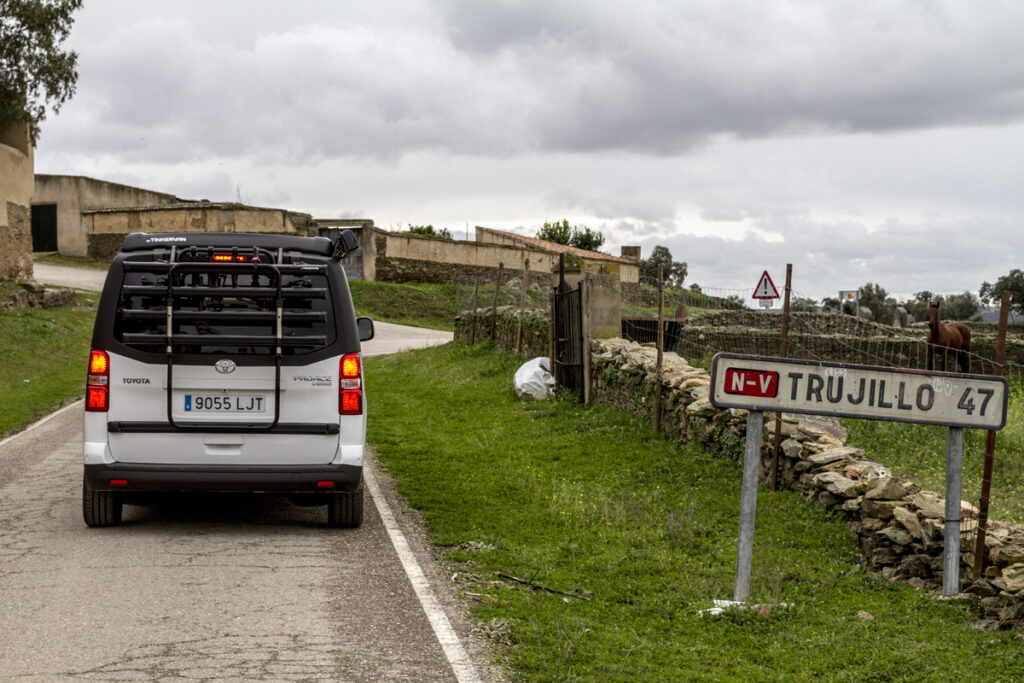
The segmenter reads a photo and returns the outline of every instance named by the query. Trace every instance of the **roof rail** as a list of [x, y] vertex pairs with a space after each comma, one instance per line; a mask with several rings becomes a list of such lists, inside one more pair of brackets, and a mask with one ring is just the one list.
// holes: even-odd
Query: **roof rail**
[[274, 234], [236, 233], [132, 233], [126, 236], [121, 248], [122, 252], [144, 251], [175, 246], [179, 248], [192, 246], [225, 248], [240, 247], [256, 247], [275, 250], [280, 249], [290, 250], [325, 256], [332, 256], [334, 250], [330, 240], [322, 237], [308, 237]]

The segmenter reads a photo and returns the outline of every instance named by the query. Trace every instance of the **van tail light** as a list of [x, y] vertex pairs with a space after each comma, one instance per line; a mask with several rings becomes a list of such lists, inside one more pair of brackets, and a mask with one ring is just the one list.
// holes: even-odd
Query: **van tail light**
[[339, 415], [358, 415], [363, 413], [362, 398], [362, 386], [360, 357], [358, 353], [344, 355], [340, 362], [339, 402]]
[[105, 351], [92, 350], [90, 354], [86, 390], [86, 403], [85, 410], [91, 412], [107, 412], [109, 408], [109, 356]]

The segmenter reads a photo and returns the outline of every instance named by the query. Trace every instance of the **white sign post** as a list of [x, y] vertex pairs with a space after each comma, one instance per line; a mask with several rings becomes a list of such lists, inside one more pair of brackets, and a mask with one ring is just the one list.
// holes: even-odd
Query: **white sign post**
[[748, 417], [734, 601], [745, 601], [749, 596], [754, 524], [763, 418], [764, 410], [941, 425], [948, 427], [943, 593], [947, 597], [959, 593], [960, 507], [964, 427], [999, 431], [1005, 424], [1008, 395], [1006, 379], [1000, 377], [924, 371], [719, 353], [712, 360], [710, 401], [718, 408], [739, 408], [749, 410]]

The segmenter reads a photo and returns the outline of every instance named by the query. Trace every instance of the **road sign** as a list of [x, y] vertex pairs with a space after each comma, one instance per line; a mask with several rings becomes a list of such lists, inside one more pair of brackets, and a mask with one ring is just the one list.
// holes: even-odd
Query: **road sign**
[[766, 269], [762, 275], [753, 293], [752, 298], [766, 300], [776, 299], [781, 298]]
[[712, 361], [711, 402], [719, 408], [738, 408], [884, 420], [995, 430], [1001, 429], [1005, 424], [1008, 395], [1006, 379], [996, 377], [775, 358], [719, 353]]

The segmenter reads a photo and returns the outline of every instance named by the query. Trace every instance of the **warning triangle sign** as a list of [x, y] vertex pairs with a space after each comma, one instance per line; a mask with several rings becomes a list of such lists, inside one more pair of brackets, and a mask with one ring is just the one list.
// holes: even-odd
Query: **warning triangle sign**
[[766, 269], [762, 275], [753, 293], [752, 298], [757, 299], [772, 299], [781, 298]]

